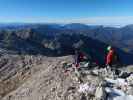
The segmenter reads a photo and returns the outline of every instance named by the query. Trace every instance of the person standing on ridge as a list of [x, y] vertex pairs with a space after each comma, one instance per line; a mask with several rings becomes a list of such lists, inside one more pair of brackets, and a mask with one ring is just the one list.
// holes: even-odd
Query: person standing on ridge
[[113, 62], [114, 54], [114, 49], [110, 46], [108, 46], [107, 49], [108, 52], [106, 58], [106, 65], [107, 67], [111, 67]]
[[77, 50], [75, 52], [75, 65], [78, 69], [81, 61], [82, 62], [85, 58], [86, 57], [81, 51]]

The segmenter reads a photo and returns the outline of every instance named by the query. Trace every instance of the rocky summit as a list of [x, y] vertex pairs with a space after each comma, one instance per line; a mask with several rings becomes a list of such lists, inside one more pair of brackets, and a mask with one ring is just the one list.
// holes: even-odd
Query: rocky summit
[[[19, 68], [16, 74], [15, 75], [7, 80], [3, 78], [3, 80], [0, 84], [1, 88], [0, 92], [1, 100], [133, 100], [133, 74], [131, 70], [133, 70], [133, 66], [129, 66], [125, 68], [114, 69], [110, 68], [100, 68], [96, 65], [94, 63], [93, 68], [84, 66], [86, 64], [81, 64], [79, 69], [78, 67], [78, 69], [74, 67], [73, 62], [73, 56], [55, 57], [46, 57], [38, 56], [40, 57], [27, 56], [27, 58], [25, 58], [27, 62], [24, 59], [23, 62], [28, 64], [28, 66], [23, 67], [23, 71], [19, 72]], [[17, 64], [17, 60], [16, 63], [14, 64]]]

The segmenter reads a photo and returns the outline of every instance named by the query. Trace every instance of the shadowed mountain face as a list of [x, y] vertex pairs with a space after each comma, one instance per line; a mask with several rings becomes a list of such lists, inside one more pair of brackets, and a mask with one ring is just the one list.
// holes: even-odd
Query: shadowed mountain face
[[20, 24], [22, 23], [17, 24], [13, 23], [15, 24], [0, 24], [0, 29], [10, 30], [27, 29], [27, 28], [34, 29], [34, 33], [35, 32], [47, 35], [51, 35], [66, 34], [81, 34], [86, 35], [94, 39], [96, 39], [108, 44], [110, 44], [119, 48], [123, 49], [124, 51], [133, 53], [133, 44], [132, 46], [133, 38], [133, 25], [128, 25], [124, 27], [119, 28], [109, 27], [105, 27], [96, 25], [90, 26], [92, 25], [88, 25], [77, 23], [73, 23], [64, 25], [56, 24]]
[[[109, 31], [110, 33], [112, 29], [112, 28], [108, 28], [106, 29], [100, 26], [94, 28], [90, 30], [94, 31], [95, 30], [94, 34], [95, 38], [90, 36], [87, 36], [87, 32], [86, 34], [82, 33], [84, 31], [76, 30], [69, 30], [59, 27], [54, 27], [57, 25], [36, 25], [36, 28], [34, 24], [34, 28], [21, 29], [9, 30], [10, 29], [2, 30], [0, 32], [0, 50], [1, 48], [0, 54], [2, 55], [6, 53], [28, 54], [35, 55], [40, 54], [48, 56], [62, 56], [70, 54], [74, 54], [74, 50], [75, 46], [77, 46], [87, 53], [89, 55], [90, 55], [93, 61], [97, 61], [101, 64], [104, 64], [106, 51], [107, 43], [111, 43], [114, 44], [112, 42], [108, 41], [106, 43], [102, 43], [105, 42], [107, 38], [104, 34]], [[122, 63], [130, 64], [133, 63], [131, 60], [133, 58], [133, 54], [129, 52], [124, 52], [123, 50], [116, 48], [116, 52], [117, 50], [119, 55]], [[105, 38], [101, 37], [102, 35], [99, 35], [100, 39], [98, 37], [97, 39], [97, 34], [96, 32], [98, 32], [101, 34], [103, 33], [103, 36], [105, 36]], [[98, 41], [103, 38], [102, 42]], [[114, 32], [116, 29], [113, 28]], [[110, 38], [109, 35], [108, 38]]]
[[78, 30], [88, 30], [95, 29], [101, 26], [91, 26], [79, 23], [70, 23], [72, 24], [67, 24], [63, 26], [65, 29]]

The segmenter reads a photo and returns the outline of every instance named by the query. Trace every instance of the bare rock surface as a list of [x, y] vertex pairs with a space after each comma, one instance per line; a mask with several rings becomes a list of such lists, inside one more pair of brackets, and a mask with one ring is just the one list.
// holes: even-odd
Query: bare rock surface
[[[132, 78], [132, 72], [129, 77], [123, 78], [119, 78], [119, 75], [116, 75], [115, 69], [111, 70], [110, 68], [106, 69], [107, 68], [102, 68], [98, 69], [97, 67], [90, 69], [87, 70], [83, 68], [79, 69], [75, 68], [73, 64], [73, 60], [72, 56], [56, 57], [31, 56], [24, 56], [23, 60], [20, 60], [24, 62], [23, 68], [21, 63], [16, 62], [17, 67], [19, 64], [21, 65], [20, 69], [22, 70], [16, 69], [18, 74], [13, 75], [8, 80], [2, 80], [0, 81], [5, 83], [1, 84], [0, 85], [2, 90], [2, 87], [4, 91], [1, 90], [1, 100], [117, 100], [115, 97], [120, 98], [125, 97], [129, 98], [128, 97], [132, 98], [133, 93]], [[125, 70], [126, 69], [121, 69], [121, 72]], [[119, 95], [115, 96], [114, 96], [114, 93]], [[6, 61], [5, 60], [4, 64], [8, 62]], [[66, 66], [67, 68], [63, 67]], [[128, 66], [127, 69], [129, 68]]]
[[[68, 75], [65, 75], [62, 69], [61, 62], [65, 60], [65, 61], [69, 60], [71, 61], [72, 59], [68, 57], [63, 57], [61, 58], [48, 58], [44, 60], [43, 64], [39, 64], [41, 65], [34, 67], [36, 68], [32, 68], [31, 73], [32, 74], [30, 78], [16, 90], [8, 94], [3, 100], [56, 100], [63, 100], [63, 99], [67, 100], [66, 98], [73, 98], [73, 96], [66, 92], [72, 92], [73, 89], [75, 90], [75, 86], [74, 89], [72, 85], [73, 84], [72, 79], [72, 77], [68, 77]], [[73, 93], [73, 95], [77, 95], [75, 94]], [[37, 72], [35, 71], [38, 70]], [[67, 99], [69, 100], [71, 99]], [[77, 100], [76, 98], [75, 100]]]

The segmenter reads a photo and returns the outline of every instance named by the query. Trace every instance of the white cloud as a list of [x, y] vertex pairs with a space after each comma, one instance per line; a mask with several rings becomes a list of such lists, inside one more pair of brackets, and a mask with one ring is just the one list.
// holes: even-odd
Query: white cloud
[[93, 25], [119, 25], [121, 26], [129, 24], [133, 24], [133, 16], [113, 16], [103, 17], [105, 16], [101, 17], [101, 16], [99, 17], [95, 17], [79, 18], [71, 18], [73, 19], [67, 18], [59, 18], [61, 19], [57, 18], [53, 18], [41, 17], [21, 17], [23, 18], [19, 17], [9, 17], [11, 18], [7, 20], [6, 18], [2, 17], [0, 17], [0, 21], [5, 22], [3, 21], [8, 22], [26, 22], [30, 23], [28, 22], [39, 23], [81, 23]]
[[72, 19], [68, 19], [64, 20], [66, 19], [62, 20], [53, 20], [53, 22], [56, 21], [54, 22], [67, 23], [83, 23], [93, 25], [120, 25], [133, 24], [133, 16], [127, 16], [121, 17], [123, 16], [118, 16], [116, 17], [90, 17], [86, 18]]

